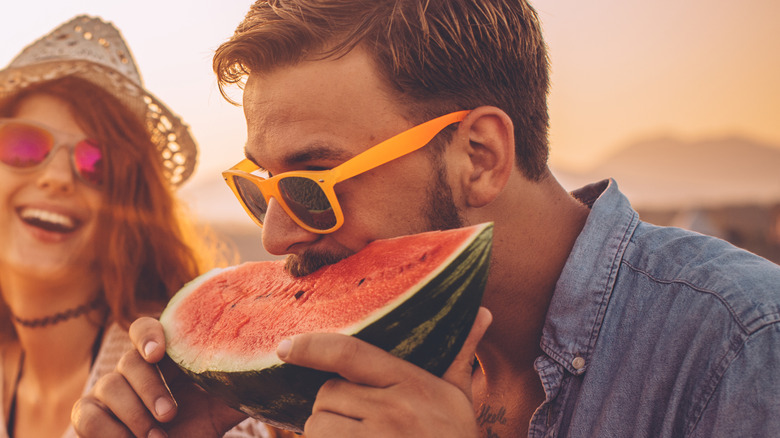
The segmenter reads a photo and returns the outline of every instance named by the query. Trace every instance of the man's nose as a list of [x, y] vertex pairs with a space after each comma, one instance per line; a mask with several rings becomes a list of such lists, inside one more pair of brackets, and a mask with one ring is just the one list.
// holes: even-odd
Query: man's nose
[[275, 198], [270, 198], [263, 225], [262, 239], [265, 250], [272, 255], [279, 255], [294, 254], [300, 252], [308, 244], [315, 241], [320, 237], [317, 233], [313, 233], [302, 228], [293, 220], [276, 200]]

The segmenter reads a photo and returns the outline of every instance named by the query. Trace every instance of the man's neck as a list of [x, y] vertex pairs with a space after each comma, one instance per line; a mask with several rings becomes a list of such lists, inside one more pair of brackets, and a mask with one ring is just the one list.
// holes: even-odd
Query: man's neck
[[488, 433], [488, 425], [493, 434], [504, 426], [503, 422], [512, 424], [504, 430], [512, 433], [491, 436], [517, 436], [518, 427], [527, 428], [532, 413], [544, 400], [543, 387], [533, 367], [535, 359], [541, 354], [540, 343], [547, 311], [557, 282], [574, 244], [585, 223], [589, 210], [565, 191], [551, 175], [540, 182], [530, 182], [517, 175], [490, 209], [495, 221], [494, 245], [490, 277], [482, 304], [493, 313], [493, 321], [477, 351], [483, 375], [475, 377], [475, 407], [477, 416], [481, 416], [484, 432]]

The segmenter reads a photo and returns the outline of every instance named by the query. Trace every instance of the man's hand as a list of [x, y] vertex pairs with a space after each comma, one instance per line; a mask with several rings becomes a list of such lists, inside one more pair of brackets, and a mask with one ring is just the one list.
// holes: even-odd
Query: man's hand
[[477, 437], [479, 433], [472, 402], [471, 383], [472, 366], [477, 345], [493, 319], [488, 310], [481, 308], [473, 327], [462, 349], [444, 376], [439, 378], [378, 348], [353, 337], [335, 334], [310, 334], [298, 335], [280, 344], [277, 354], [286, 362], [339, 374], [342, 378], [332, 379], [324, 384], [318, 393], [311, 416], [305, 424], [304, 434], [308, 438], [333, 437], [442, 437]]
[[80, 437], [162, 437], [166, 435], [173, 437], [219, 437], [247, 416], [228, 407], [215, 398], [209, 396], [182, 373], [165, 355], [165, 338], [161, 324], [153, 318], [140, 318], [130, 326], [130, 337], [136, 349], [124, 354], [115, 371], [106, 375], [99, 380], [89, 393], [75, 404], [72, 413], [72, 423]]

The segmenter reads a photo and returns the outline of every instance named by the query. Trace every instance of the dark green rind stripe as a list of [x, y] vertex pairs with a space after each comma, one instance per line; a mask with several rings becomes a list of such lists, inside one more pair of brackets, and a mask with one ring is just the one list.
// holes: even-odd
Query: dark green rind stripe
[[[487, 280], [492, 244], [492, 224], [484, 228], [462, 252], [441, 272], [409, 299], [369, 326], [354, 335], [439, 376], [443, 375], [461, 348], [475, 319]], [[256, 371], [236, 372], [206, 372], [198, 374], [183, 369], [207, 391], [220, 396], [230, 405], [273, 426], [302, 432], [304, 423], [311, 413], [314, 400], [321, 385], [338, 375], [287, 364]]]
[[439, 376], [444, 373], [460, 349], [476, 316], [487, 278], [492, 240], [492, 227], [486, 227], [456, 259], [417, 293], [376, 322], [354, 335]]

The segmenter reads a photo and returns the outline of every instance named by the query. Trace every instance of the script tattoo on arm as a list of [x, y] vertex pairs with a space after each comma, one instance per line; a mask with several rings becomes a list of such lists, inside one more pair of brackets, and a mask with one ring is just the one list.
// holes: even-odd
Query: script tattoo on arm
[[506, 412], [505, 407], [500, 407], [497, 409], [489, 405], [483, 404], [477, 418], [478, 425], [484, 429], [487, 438], [498, 438], [499, 436], [493, 429], [491, 426], [496, 425], [507, 425]]

